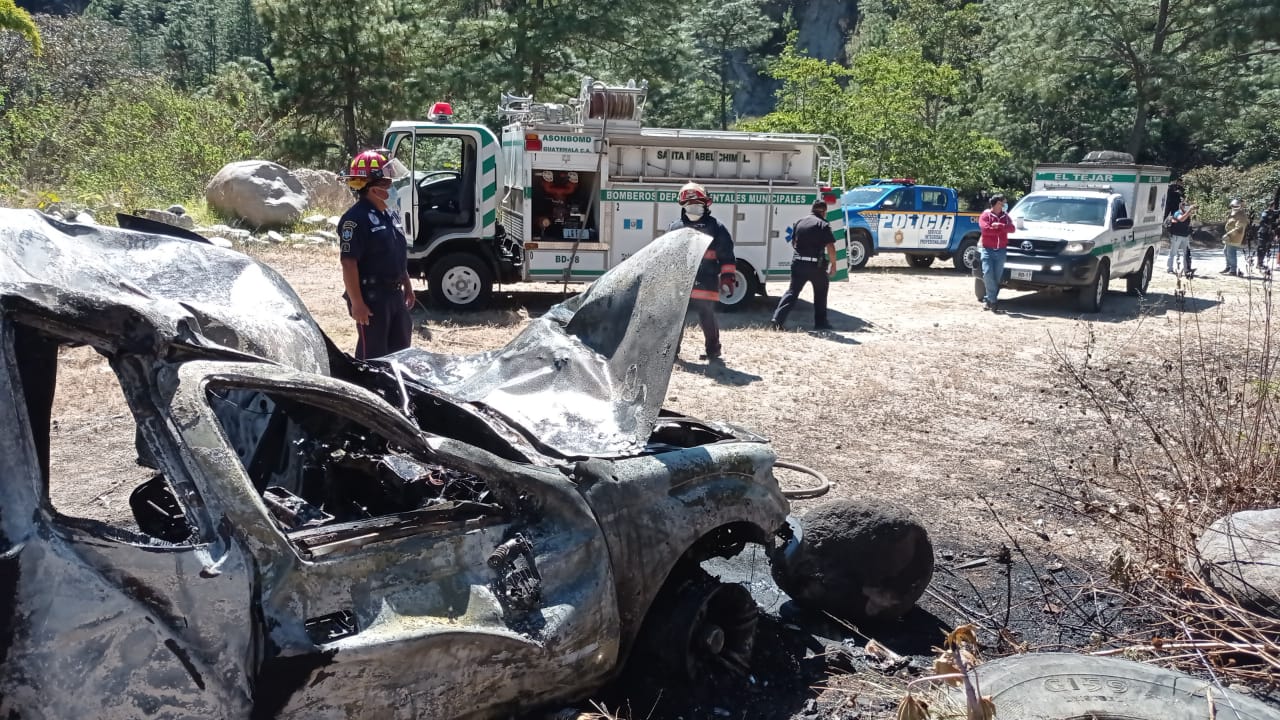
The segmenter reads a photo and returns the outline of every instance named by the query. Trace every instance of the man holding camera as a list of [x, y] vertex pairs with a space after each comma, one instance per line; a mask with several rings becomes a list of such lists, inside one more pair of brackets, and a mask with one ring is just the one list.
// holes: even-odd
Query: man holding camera
[[1182, 201], [1179, 206], [1166, 220], [1166, 224], [1170, 237], [1170, 248], [1167, 263], [1167, 272], [1172, 273], [1177, 273], [1175, 259], [1183, 260], [1180, 271], [1183, 276], [1190, 277], [1195, 273], [1192, 267], [1189, 243], [1191, 232], [1191, 221], [1194, 217], [1197, 209], [1195, 205]]

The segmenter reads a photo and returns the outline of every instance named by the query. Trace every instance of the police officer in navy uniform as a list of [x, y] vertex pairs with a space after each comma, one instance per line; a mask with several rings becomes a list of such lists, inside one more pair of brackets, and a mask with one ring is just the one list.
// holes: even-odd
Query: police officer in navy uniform
[[339, 223], [340, 251], [345, 298], [351, 316], [357, 323], [358, 338], [355, 355], [360, 360], [383, 356], [410, 346], [412, 325], [410, 313], [416, 302], [407, 268], [407, 242], [397, 213], [388, 210], [389, 190], [392, 182], [388, 160], [377, 152], [367, 151], [357, 155], [343, 179], [358, 193], [358, 200], [342, 217]]
[[736, 289], [737, 281], [733, 240], [727, 228], [710, 214], [711, 197], [701, 185], [691, 182], [682, 187], [678, 195], [678, 203], [681, 207], [681, 219], [673, 223], [669, 229], [693, 228], [711, 236], [712, 240], [698, 268], [691, 296], [691, 306], [696, 312], [704, 335], [705, 353], [699, 359], [720, 361], [722, 352], [715, 310], [722, 286], [730, 294]]
[[780, 331], [806, 283], [812, 283], [814, 294], [814, 330], [828, 330], [832, 328], [827, 319], [827, 299], [830, 279], [836, 272], [835, 237], [826, 219], [827, 204], [819, 199], [811, 207], [812, 214], [797, 221], [792, 227], [792, 241], [794, 254], [791, 266], [791, 278], [789, 287], [782, 297], [772, 317], [771, 328]]

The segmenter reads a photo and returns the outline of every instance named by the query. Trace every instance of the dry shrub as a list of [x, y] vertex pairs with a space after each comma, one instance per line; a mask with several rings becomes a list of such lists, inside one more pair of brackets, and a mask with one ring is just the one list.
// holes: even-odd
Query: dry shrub
[[1278, 339], [1270, 281], [1249, 296], [1247, 316], [1235, 317], [1220, 304], [1201, 313], [1181, 312], [1187, 300], [1179, 293], [1169, 319], [1179, 331], [1167, 347], [1148, 347], [1144, 361], [1115, 362], [1102, 358], [1091, 332], [1082, 351], [1058, 349], [1059, 369], [1079, 391], [1079, 408], [1106, 437], [1089, 457], [1056, 462], [1042, 486], [1068, 500], [1077, 511], [1095, 521], [1119, 543], [1107, 566], [1112, 586], [1132, 605], [1149, 609], [1159, 621], [1129, 653], [1135, 657], [1155, 655], [1230, 679], [1273, 685], [1280, 672], [1280, 620], [1255, 613], [1218, 594], [1187, 568], [1198, 537], [1213, 521], [1236, 511], [1280, 507], [1280, 376], [1277, 372]]

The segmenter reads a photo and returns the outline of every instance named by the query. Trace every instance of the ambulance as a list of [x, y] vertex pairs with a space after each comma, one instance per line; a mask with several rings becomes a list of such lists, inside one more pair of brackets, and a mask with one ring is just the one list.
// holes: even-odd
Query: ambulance
[[734, 307], [753, 295], [765, 293], [767, 283], [787, 283], [791, 261], [790, 226], [819, 198], [825, 199], [837, 244], [837, 279], [848, 279], [844, 219], [838, 203], [844, 164], [839, 141], [831, 136], [651, 128], [641, 123], [648, 85], [610, 86], [589, 77], [583, 80], [579, 97], [563, 104], [535, 102], [531, 97], [502, 96], [499, 109], [509, 122], [497, 135], [484, 125], [454, 123], [449, 105], [437, 102], [425, 121], [394, 121], [384, 135], [384, 145], [401, 171], [394, 180], [390, 204], [401, 214], [409, 241], [410, 275], [425, 279], [435, 306], [464, 310], [486, 307], [495, 284], [550, 282], [564, 285], [590, 282], [666, 232], [681, 215], [675, 199], [680, 186], [692, 180], [705, 186], [713, 198], [712, 215], [729, 228], [735, 242], [738, 278], [736, 289], [721, 296], [721, 304]]
[[[1126, 293], [1136, 297], [1147, 293], [1162, 232], [1163, 210], [1171, 175], [1168, 167], [1136, 164], [1129, 154], [1096, 150], [1078, 164], [1042, 164], [1035, 167], [1031, 189], [1009, 212], [1017, 228], [1010, 238], [1001, 286], [1017, 290], [1059, 289], [1068, 292], [1084, 312], [1099, 312], [1114, 281], [1124, 280]], [[975, 269], [975, 295], [981, 300], [985, 293], [980, 264]]]

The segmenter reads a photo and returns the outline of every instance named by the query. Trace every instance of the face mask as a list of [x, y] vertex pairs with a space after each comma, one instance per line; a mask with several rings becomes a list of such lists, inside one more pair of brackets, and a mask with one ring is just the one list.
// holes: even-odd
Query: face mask
[[683, 209], [685, 214], [690, 220], [695, 221], [699, 220], [703, 216], [705, 209], [702, 205], [694, 203], [686, 206]]

